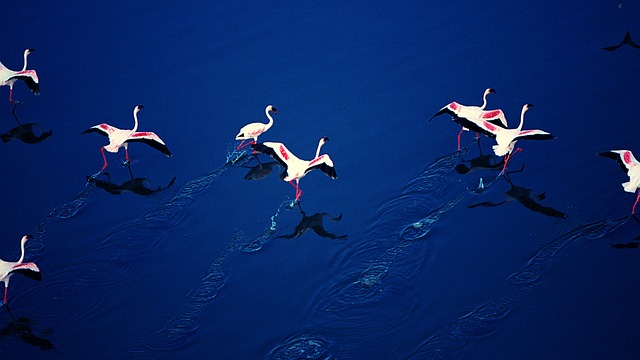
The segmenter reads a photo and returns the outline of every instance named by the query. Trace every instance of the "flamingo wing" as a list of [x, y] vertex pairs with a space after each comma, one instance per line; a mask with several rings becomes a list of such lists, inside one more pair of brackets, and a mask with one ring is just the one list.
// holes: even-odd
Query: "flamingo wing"
[[481, 119], [474, 121], [464, 118], [455, 116], [452, 120], [464, 127], [479, 133], [482, 133], [487, 136], [492, 138], [496, 138], [497, 134], [498, 128], [505, 129], [490, 122]]
[[514, 140], [526, 139], [529, 140], [547, 140], [556, 138], [557, 137], [545, 131], [536, 129], [534, 130], [526, 130], [520, 131], [519, 135], [514, 138]]
[[507, 123], [506, 117], [501, 109], [494, 109], [496, 110], [491, 110], [483, 111], [481, 115], [482, 119], [504, 128], [507, 128], [508, 124]]
[[275, 142], [263, 142], [265, 143], [252, 144], [251, 146], [256, 152], [267, 155], [279, 162], [287, 171], [292, 161], [300, 161], [295, 155], [288, 150], [284, 144]]
[[119, 129], [105, 123], [101, 123], [103, 124], [96, 125], [82, 132], [84, 135], [84, 133], [88, 133], [95, 132], [107, 137], [111, 134]]
[[318, 169], [320, 170], [328, 176], [333, 179], [337, 179], [337, 174], [333, 165], [332, 161], [328, 155], [323, 155], [311, 161], [309, 164], [310, 165], [305, 172], [306, 173], [313, 170]]
[[628, 175], [629, 171], [639, 165], [638, 161], [636, 160], [631, 151], [627, 150], [610, 150], [612, 151], [597, 153], [597, 155], [610, 158], [616, 160], [620, 166], [623, 171]]
[[126, 142], [141, 142], [146, 144], [161, 152], [169, 157], [172, 155], [168, 148], [158, 135], [152, 132], [135, 132], [129, 136]]
[[40, 93], [39, 85], [37, 81], [37, 77], [34, 78], [33, 76], [25, 75], [21, 75], [13, 77], [18, 80], [22, 80], [27, 86], [34, 95], [39, 95]]
[[13, 266], [9, 272], [9, 274], [14, 273], [19, 273], [31, 278], [35, 280], [41, 280], [40, 270], [36, 264], [32, 262], [28, 262], [26, 263], [21, 263]]
[[455, 102], [453, 102], [449, 104], [440, 109], [440, 110], [429, 119], [429, 122], [434, 118], [438, 116], [446, 113], [451, 115], [455, 117], [457, 114], [462, 105], [459, 104]]

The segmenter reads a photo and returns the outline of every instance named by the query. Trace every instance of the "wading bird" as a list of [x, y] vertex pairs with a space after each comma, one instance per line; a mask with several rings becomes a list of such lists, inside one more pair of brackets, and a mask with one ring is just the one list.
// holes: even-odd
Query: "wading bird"
[[[487, 95], [490, 93], [497, 93], [493, 88], [487, 88], [483, 95], [483, 104], [480, 106], [470, 106], [462, 105], [456, 102], [452, 102], [443, 107], [429, 119], [429, 121], [442, 114], [447, 113], [454, 117], [459, 117], [474, 121], [482, 119], [486, 120], [500, 126], [507, 127], [507, 121], [503, 111], [499, 109], [493, 110], [484, 110], [487, 104]], [[463, 126], [458, 135], [458, 150], [460, 150], [460, 137], [463, 131], [464, 130], [469, 130]]]
[[[630, 150], [610, 150], [612, 151], [598, 153], [598, 155], [616, 160], [622, 169], [629, 177], [629, 181], [621, 184], [626, 192], [635, 193], [640, 186], [640, 164]], [[639, 191], [636, 200], [632, 208], [632, 216], [635, 212], [635, 209], [637, 204], [640, 199], [640, 193]]]
[[534, 105], [530, 104], [525, 104], [522, 109], [521, 114], [520, 123], [518, 127], [514, 129], [509, 129], [498, 126], [488, 121], [481, 119], [473, 121], [465, 118], [455, 117], [454, 121], [465, 127], [484, 134], [495, 139], [497, 144], [492, 147], [496, 156], [504, 156], [504, 164], [502, 174], [505, 170], [508, 162], [515, 152], [521, 151], [520, 147], [514, 151], [515, 144], [519, 139], [538, 140], [546, 140], [555, 138], [555, 136], [545, 131], [536, 129], [532, 130], [522, 130], [525, 112]]
[[27, 70], [27, 58], [30, 53], [35, 51], [32, 49], [26, 49], [24, 52], [24, 64], [22, 70], [18, 71], [11, 70], [7, 68], [0, 62], [0, 86], [9, 86], [10, 90], [9, 102], [13, 102], [12, 97], [13, 85], [18, 80], [24, 81], [33, 94], [38, 95], [40, 94], [38, 77], [35, 70]]
[[[269, 112], [277, 113], [277, 109], [271, 105], [268, 105], [265, 109], [265, 114], [269, 120], [266, 124], [258, 122], [248, 124], [241, 128], [238, 134], [235, 139], [238, 140], [243, 140], [237, 148], [239, 150], [246, 146], [256, 144], [257, 142], [258, 136], [270, 129], [273, 124], [273, 119]], [[246, 144], [243, 143], [248, 139], [252, 139], [252, 141]]]
[[102, 172], [108, 165], [104, 151], [105, 150], [116, 154], [121, 147], [125, 148], [126, 159], [127, 165], [130, 161], [128, 150], [128, 143], [133, 142], [143, 142], [170, 157], [171, 153], [163, 141], [154, 132], [137, 132], [138, 124], [138, 119], [137, 115], [140, 109], [144, 109], [144, 105], [139, 105], [134, 108], [133, 114], [134, 118], [134, 127], [130, 130], [124, 130], [116, 128], [108, 124], [104, 123], [94, 126], [83, 132], [84, 133], [96, 132], [102, 135], [107, 136], [109, 140], [109, 144], [101, 148], [101, 152], [104, 160], [104, 164], [101, 170]]
[[9, 281], [12, 275], [17, 272], [24, 272], [25, 275], [29, 276], [35, 272], [39, 276], [40, 271], [36, 264], [32, 262], [23, 263], [25, 252], [25, 244], [30, 237], [30, 235], [26, 235], [22, 237], [21, 244], [21, 256], [17, 262], [11, 262], [0, 260], [0, 281], [4, 282], [5, 289], [4, 290], [4, 304], [7, 305], [7, 296], [9, 284]]
[[252, 148], [259, 153], [270, 156], [281, 164], [286, 169], [286, 175], [283, 180], [289, 182], [296, 190], [295, 200], [297, 203], [303, 191], [299, 188], [299, 180], [309, 172], [315, 169], [319, 169], [332, 179], [336, 179], [337, 175], [332, 161], [329, 156], [325, 154], [319, 156], [322, 145], [330, 139], [323, 137], [319, 142], [315, 156], [313, 160], [302, 160], [298, 158], [285, 147], [283, 143], [271, 142], [253, 144]]

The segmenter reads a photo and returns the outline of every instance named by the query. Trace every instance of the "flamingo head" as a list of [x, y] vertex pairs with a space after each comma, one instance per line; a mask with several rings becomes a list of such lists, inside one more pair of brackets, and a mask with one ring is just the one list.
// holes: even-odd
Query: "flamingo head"
[[267, 108], [267, 112], [271, 112], [270, 111], [274, 113], [275, 114], [277, 114], [277, 109], [272, 105], [268, 105]]
[[323, 145], [325, 145], [323, 144], [329, 141], [329, 138], [328, 137], [324, 137], [320, 140], [320, 144]]
[[35, 50], [31, 48], [29, 48], [25, 50], [24, 55], [25, 57], [31, 53], [35, 52]]
[[531, 104], [527, 103], [529, 104], [525, 104], [523, 108], [524, 112], [525, 111], [534, 106], [535, 105]]
[[142, 109], [144, 109], [144, 105], [137, 105], [134, 110], [138, 111]]
[[24, 235], [21, 240], [21, 243], [24, 247], [24, 245], [28, 240], [33, 238], [33, 235], [27, 234], [29, 235]]
[[490, 93], [494, 93], [495, 95], [496, 91], [496, 90], [492, 88], [487, 88], [485, 91], [484, 96], [486, 96]]

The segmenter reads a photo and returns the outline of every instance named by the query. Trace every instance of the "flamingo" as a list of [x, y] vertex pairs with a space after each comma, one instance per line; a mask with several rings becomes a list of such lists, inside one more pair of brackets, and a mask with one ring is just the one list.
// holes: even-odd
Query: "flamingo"
[[134, 127], [130, 130], [124, 130], [116, 128], [108, 124], [104, 123], [93, 126], [82, 133], [96, 132], [109, 138], [109, 144], [101, 148], [101, 152], [104, 160], [104, 164], [101, 170], [101, 173], [107, 166], [107, 162], [104, 150], [114, 153], [118, 152], [119, 148], [124, 147], [126, 154], [126, 162], [129, 163], [130, 159], [128, 153], [128, 142], [143, 142], [170, 157], [171, 153], [163, 141], [154, 132], [137, 132], [138, 124], [138, 119], [137, 114], [145, 106], [139, 105], [134, 108], [133, 114], [134, 118]]
[[286, 175], [283, 180], [289, 182], [296, 190], [295, 200], [297, 203], [303, 191], [299, 188], [299, 180], [312, 170], [319, 169], [332, 179], [336, 179], [337, 175], [332, 161], [327, 154], [320, 155], [320, 151], [325, 142], [329, 141], [328, 137], [324, 137], [320, 139], [314, 159], [309, 161], [307, 160], [302, 160], [298, 158], [286, 148], [284, 144], [275, 142], [269, 142], [253, 144], [252, 148], [259, 153], [270, 156], [281, 164], [286, 169]]
[[24, 50], [24, 64], [22, 70], [18, 71], [14, 71], [7, 68], [0, 62], [0, 86], [10, 86], [10, 96], [9, 101], [13, 103], [12, 96], [13, 85], [18, 80], [24, 81], [33, 94], [38, 95], [40, 94], [38, 77], [35, 70], [27, 70], [27, 58], [30, 53], [34, 52], [33, 48]]
[[12, 275], [16, 272], [21, 272], [27, 270], [39, 274], [40, 271], [36, 264], [32, 262], [23, 263], [25, 251], [25, 244], [30, 237], [31, 239], [31, 235], [24, 235], [21, 240], [21, 256], [17, 262], [11, 262], [5, 261], [0, 259], [0, 281], [4, 282], [5, 289], [4, 290], [4, 304], [7, 305], [7, 295], [8, 291], [9, 281]]
[[[265, 114], [269, 120], [266, 124], [258, 122], [248, 124], [241, 128], [238, 134], [235, 139], [238, 140], [243, 140], [237, 148], [239, 150], [246, 146], [256, 144], [257, 142], [258, 136], [270, 129], [273, 124], [273, 117], [268, 113], [272, 112], [277, 115], [277, 110], [273, 105], [268, 105], [265, 109]], [[250, 143], [244, 144], [245, 140], [253, 139]]]
[[[462, 105], [456, 102], [452, 102], [442, 108], [428, 120], [430, 121], [441, 114], [447, 113], [455, 117], [461, 117], [473, 121], [483, 119], [505, 128], [508, 126], [506, 118], [502, 110], [498, 109], [494, 110], [484, 110], [487, 104], [487, 95], [490, 93], [497, 93], [493, 88], [487, 88], [483, 95], [483, 104], [480, 106], [468, 106]], [[463, 130], [469, 130], [463, 126], [458, 135], [458, 150], [460, 150], [460, 137]]]
[[[638, 188], [640, 188], [640, 164], [636, 159], [630, 150], [613, 150], [606, 152], [598, 153], [598, 155], [616, 160], [622, 169], [629, 177], [629, 181], [621, 184], [626, 192], [635, 193]], [[635, 212], [636, 206], [640, 199], [640, 193], [639, 191], [636, 200], [632, 208], [632, 216]]]
[[461, 125], [473, 130], [484, 134], [495, 139], [497, 144], [492, 147], [496, 156], [504, 156], [504, 164], [502, 174], [503, 174], [510, 159], [514, 153], [521, 151], [521, 148], [517, 148], [514, 152], [515, 143], [520, 139], [541, 140], [554, 139], [555, 136], [545, 131], [536, 129], [534, 130], [522, 130], [524, 120], [524, 116], [527, 110], [533, 106], [532, 104], [526, 104], [522, 107], [521, 114], [520, 123], [518, 127], [514, 129], [503, 128], [483, 119], [473, 121], [465, 118], [455, 117], [453, 120]]

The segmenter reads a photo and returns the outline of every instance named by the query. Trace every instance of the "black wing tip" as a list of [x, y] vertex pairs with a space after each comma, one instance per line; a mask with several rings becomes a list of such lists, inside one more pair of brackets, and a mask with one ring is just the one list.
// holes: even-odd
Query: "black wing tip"
[[611, 151], [608, 151], [604, 152], [597, 152], [596, 155], [609, 158], [615, 159], [619, 158], [620, 155]]

